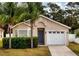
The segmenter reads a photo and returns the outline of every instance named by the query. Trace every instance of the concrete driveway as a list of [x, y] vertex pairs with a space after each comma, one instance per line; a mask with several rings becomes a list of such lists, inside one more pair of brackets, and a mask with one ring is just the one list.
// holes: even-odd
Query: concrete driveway
[[49, 49], [52, 56], [78, 56], [73, 52], [67, 47], [65, 46], [48, 46]]

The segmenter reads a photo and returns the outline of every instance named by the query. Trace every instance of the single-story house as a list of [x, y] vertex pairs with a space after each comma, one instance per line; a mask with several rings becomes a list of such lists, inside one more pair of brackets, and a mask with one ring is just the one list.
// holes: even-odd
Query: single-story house
[[1, 27], [0, 29], [0, 38], [3, 38], [4, 36], [4, 31]]
[[[68, 35], [70, 27], [67, 26], [58, 22], [47, 17], [42, 15], [40, 15], [38, 19], [37, 19], [33, 25], [33, 36], [36, 36], [34, 37], [38, 36], [38, 44], [41, 45], [67, 45], [68, 43]], [[30, 21], [29, 19], [28, 21], [19, 23], [15, 25], [11, 28], [13, 28], [13, 36], [16, 37], [14, 36], [21, 37], [25, 36], [23, 37], [30, 36], [31, 32], [29, 20]]]

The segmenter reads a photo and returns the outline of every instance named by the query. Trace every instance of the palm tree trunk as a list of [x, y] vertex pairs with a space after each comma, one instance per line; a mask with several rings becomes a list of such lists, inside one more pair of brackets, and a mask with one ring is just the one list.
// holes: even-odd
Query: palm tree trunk
[[9, 48], [11, 48], [11, 28], [9, 26]]
[[33, 48], [33, 23], [31, 23], [31, 48]]

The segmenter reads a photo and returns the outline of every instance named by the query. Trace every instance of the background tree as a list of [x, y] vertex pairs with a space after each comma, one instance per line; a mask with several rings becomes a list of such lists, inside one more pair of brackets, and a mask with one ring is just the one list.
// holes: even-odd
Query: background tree
[[49, 17], [59, 22], [64, 23], [64, 17], [65, 11], [64, 10], [59, 7], [61, 6], [59, 6], [55, 3], [48, 3], [47, 5], [50, 9], [50, 13], [49, 14], [50, 16]]
[[[66, 10], [65, 10], [67, 14], [66, 20], [66, 24], [70, 26], [71, 28], [71, 32], [74, 33], [74, 30], [78, 28], [79, 28], [78, 25], [79, 27], [78, 21], [77, 20], [79, 16], [79, 11], [78, 13], [79, 9], [79, 2], [69, 2], [67, 5]], [[69, 23], [70, 24], [67, 23], [68, 21]]]

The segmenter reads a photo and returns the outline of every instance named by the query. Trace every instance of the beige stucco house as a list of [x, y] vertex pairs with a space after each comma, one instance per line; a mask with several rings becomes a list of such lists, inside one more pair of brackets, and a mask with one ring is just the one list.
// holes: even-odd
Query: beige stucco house
[[[51, 19], [45, 16], [41, 15], [40, 15], [38, 19], [37, 19], [33, 25], [33, 36], [38, 36], [38, 44], [43, 45], [67, 45], [68, 43], [68, 35], [70, 27], [67, 26], [58, 22]], [[23, 37], [30, 36], [30, 31], [31, 33], [30, 29], [31, 31], [30, 26], [30, 22], [29, 24], [30, 20], [27, 20], [29, 21], [19, 23], [12, 27], [13, 29], [13, 34], [14, 38], [15, 36], [19, 37]]]

